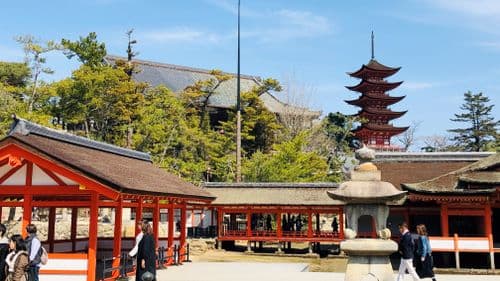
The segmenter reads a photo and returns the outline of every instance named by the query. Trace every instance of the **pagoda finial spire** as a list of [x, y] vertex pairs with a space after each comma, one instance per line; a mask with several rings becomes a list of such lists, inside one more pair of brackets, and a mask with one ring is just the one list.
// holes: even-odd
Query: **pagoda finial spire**
[[374, 33], [372, 29], [371, 36], [371, 58], [373, 61], [374, 57]]

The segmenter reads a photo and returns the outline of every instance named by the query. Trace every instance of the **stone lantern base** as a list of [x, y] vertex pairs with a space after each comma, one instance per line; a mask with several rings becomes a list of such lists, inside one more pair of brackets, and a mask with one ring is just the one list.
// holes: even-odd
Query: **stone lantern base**
[[349, 257], [344, 281], [393, 281], [394, 279], [393, 270], [389, 259], [389, 255], [397, 251], [398, 246], [394, 241], [379, 239], [350, 239], [340, 243], [341, 250], [345, 252]]

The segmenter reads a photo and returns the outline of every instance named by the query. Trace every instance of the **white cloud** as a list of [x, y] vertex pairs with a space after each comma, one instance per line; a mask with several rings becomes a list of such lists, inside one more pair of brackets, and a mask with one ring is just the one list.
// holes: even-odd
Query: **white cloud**
[[160, 43], [174, 43], [187, 42], [218, 43], [223, 38], [219, 34], [191, 28], [187, 27], [175, 27], [177, 28], [159, 29], [143, 32], [139, 36], [149, 41]]
[[467, 16], [480, 17], [500, 17], [500, 1], [496, 0], [427, 0], [428, 3], [442, 9], [459, 13]]

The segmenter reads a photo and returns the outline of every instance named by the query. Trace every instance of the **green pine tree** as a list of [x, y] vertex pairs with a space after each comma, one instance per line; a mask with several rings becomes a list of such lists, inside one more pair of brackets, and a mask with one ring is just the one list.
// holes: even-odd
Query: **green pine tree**
[[495, 150], [498, 137], [498, 129], [499, 121], [495, 121], [495, 118], [490, 114], [494, 105], [487, 105], [490, 101], [489, 98], [482, 93], [474, 94], [470, 91], [469, 91], [464, 94], [464, 104], [462, 104], [460, 108], [463, 112], [455, 115], [455, 118], [452, 118], [451, 121], [465, 123], [467, 128], [460, 128], [448, 130], [449, 132], [454, 133], [452, 140], [458, 148], [468, 151], [476, 151]]

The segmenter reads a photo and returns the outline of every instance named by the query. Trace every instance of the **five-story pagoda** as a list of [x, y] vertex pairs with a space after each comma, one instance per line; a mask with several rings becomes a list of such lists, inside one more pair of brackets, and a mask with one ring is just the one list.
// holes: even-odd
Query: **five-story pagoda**
[[388, 107], [402, 100], [405, 96], [396, 97], [390, 96], [386, 93], [398, 87], [403, 82], [389, 82], [384, 79], [398, 72], [401, 67], [395, 68], [389, 67], [377, 62], [374, 57], [373, 32], [372, 33], [372, 54], [371, 59], [368, 64], [364, 65], [358, 70], [348, 74], [352, 77], [362, 79], [358, 85], [345, 87], [351, 90], [361, 93], [360, 98], [353, 100], [346, 100], [347, 103], [362, 108], [355, 116], [362, 118], [364, 121], [359, 127], [354, 130], [355, 136], [364, 143], [373, 148], [379, 150], [397, 150], [399, 147], [391, 146], [390, 138], [406, 131], [409, 127], [396, 127], [389, 123], [390, 121], [398, 118], [405, 114], [407, 111], [399, 112], [393, 111]]

